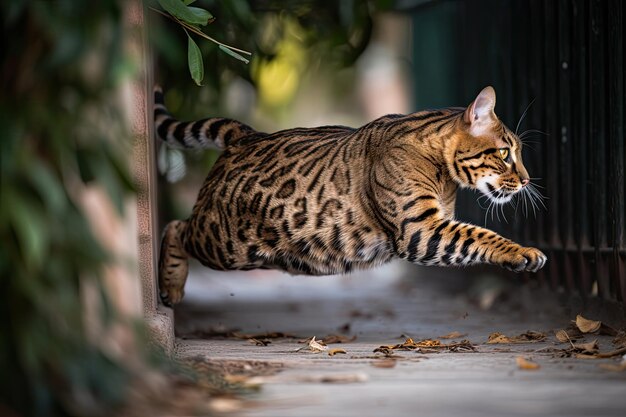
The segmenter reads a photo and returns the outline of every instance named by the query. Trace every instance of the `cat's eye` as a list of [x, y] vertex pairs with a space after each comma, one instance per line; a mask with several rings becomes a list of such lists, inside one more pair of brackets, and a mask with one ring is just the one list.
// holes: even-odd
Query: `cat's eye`
[[509, 154], [509, 149], [507, 148], [500, 148], [499, 151], [499, 153], [502, 159], [506, 161], [508, 160]]

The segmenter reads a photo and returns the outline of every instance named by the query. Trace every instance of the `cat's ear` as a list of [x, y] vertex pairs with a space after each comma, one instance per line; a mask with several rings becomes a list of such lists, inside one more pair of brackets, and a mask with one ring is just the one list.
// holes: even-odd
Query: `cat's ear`
[[475, 136], [479, 136], [487, 131], [497, 119], [494, 110], [496, 102], [496, 96], [495, 91], [492, 86], [487, 86], [481, 91], [473, 102], [469, 105], [465, 111], [464, 117], [464, 121], [470, 125], [470, 133]]

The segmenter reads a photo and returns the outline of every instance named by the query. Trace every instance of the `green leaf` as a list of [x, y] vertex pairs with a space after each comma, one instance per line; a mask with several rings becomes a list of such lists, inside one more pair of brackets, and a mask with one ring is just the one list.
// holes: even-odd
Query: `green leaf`
[[[195, 7], [187, 7], [187, 9], [199, 19], [206, 19], [207, 22], [213, 19], [213, 17], [210, 12], [204, 9]], [[190, 23], [192, 22], [187, 22]]]
[[187, 23], [192, 24], [206, 25], [213, 16], [206, 10], [194, 7], [188, 7], [180, 0], [158, 0], [159, 4], [169, 13], [179, 19]]
[[201, 86], [201, 83], [204, 77], [204, 71], [202, 55], [200, 49], [190, 36], [188, 34], [188, 64], [192, 79], [196, 82], [197, 85]]
[[247, 64], [249, 63], [249, 60], [245, 58], [241, 55], [226, 47], [222, 45], [219, 45], [220, 50], [221, 50], [231, 56]]
[[188, 5], [193, 3], [197, 0], [183, 0], [183, 3], [186, 5]]

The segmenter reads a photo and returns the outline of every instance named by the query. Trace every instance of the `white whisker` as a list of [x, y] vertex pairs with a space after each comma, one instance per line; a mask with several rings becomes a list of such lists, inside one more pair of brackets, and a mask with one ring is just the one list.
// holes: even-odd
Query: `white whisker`
[[515, 131], [516, 136], [517, 134], [517, 133], [522, 122], [527, 114], [527, 113], [529, 109], [535, 101], [536, 99], [535, 97], [528, 105], [524, 111], [518, 122]]

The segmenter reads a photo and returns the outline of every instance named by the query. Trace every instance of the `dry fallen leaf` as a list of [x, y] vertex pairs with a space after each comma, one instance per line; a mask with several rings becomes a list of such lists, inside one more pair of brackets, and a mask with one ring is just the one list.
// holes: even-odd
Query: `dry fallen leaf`
[[249, 338], [248, 341], [255, 344], [257, 346], [266, 346], [270, 344], [272, 342], [269, 340], [262, 340], [254, 338]]
[[508, 343], [513, 343], [512, 340], [508, 337], [498, 332], [494, 332], [494, 333], [489, 334], [487, 343], [489, 344]]
[[348, 353], [343, 349], [339, 348], [329, 349], [328, 354], [329, 356], [333, 356], [337, 354], [344, 354]]
[[587, 319], [581, 316], [582, 315], [577, 315], [575, 323], [579, 330], [584, 333], [593, 333], [599, 330], [602, 324], [600, 321], [596, 321]]
[[579, 359], [605, 359], [626, 354], [626, 346], [610, 351], [602, 352], [598, 351], [597, 341], [595, 339], [593, 342], [576, 344], [572, 344], [572, 347], [560, 350], [560, 357], [568, 357], [573, 356]]
[[487, 343], [490, 344], [503, 344], [526, 343], [532, 343], [541, 341], [545, 340], [546, 336], [544, 333], [533, 331], [528, 331], [517, 336], [513, 336], [509, 337], [498, 332], [495, 332], [489, 335]]
[[573, 348], [579, 351], [579, 353], [586, 354], [593, 354], [597, 353], [599, 348], [598, 344], [598, 340], [597, 339], [590, 342], [584, 343], [579, 343], [573, 344]]
[[555, 331], [555, 336], [558, 341], [562, 343], [571, 342], [577, 339], [584, 337], [584, 335], [573, 323], [569, 328], [563, 329]]
[[455, 352], [470, 351], [474, 351], [477, 349], [467, 340], [463, 340], [459, 342], [455, 342], [448, 344], [443, 344], [440, 340], [426, 339], [416, 342], [411, 338], [407, 338], [404, 343], [393, 345], [384, 345], [374, 350], [375, 354], [377, 351], [386, 355], [390, 355], [393, 350], [416, 350], [422, 353], [428, 353], [442, 351], [440, 350]]
[[388, 358], [386, 359], [376, 360], [371, 362], [371, 366], [379, 368], [392, 368], [396, 366], [397, 360]]
[[464, 337], [468, 335], [465, 333], [463, 334], [457, 331], [454, 331], [452, 332], [442, 336], [439, 336], [440, 339], [454, 339]]
[[310, 341], [309, 340], [308, 346], [312, 351], [316, 351], [319, 352], [328, 350], [328, 347], [318, 341], [315, 340], [315, 336], [313, 336]]
[[386, 356], [391, 356], [394, 354], [393, 349], [393, 347], [387, 346], [381, 346], [379, 347], [374, 349], [373, 352], [376, 353], [381, 353], [385, 355]]
[[562, 343], [568, 342], [571, 340], [566, 331], [562, 329], [555, 332], [555, 336], [558, 341]]
[[526, 370], [536, 370], [540, 368], [540, 365], [534, 362], [528, 360], [521, 356], [517, 356], [519, 357], [516, 357], [516, 362], [519, 369]]

